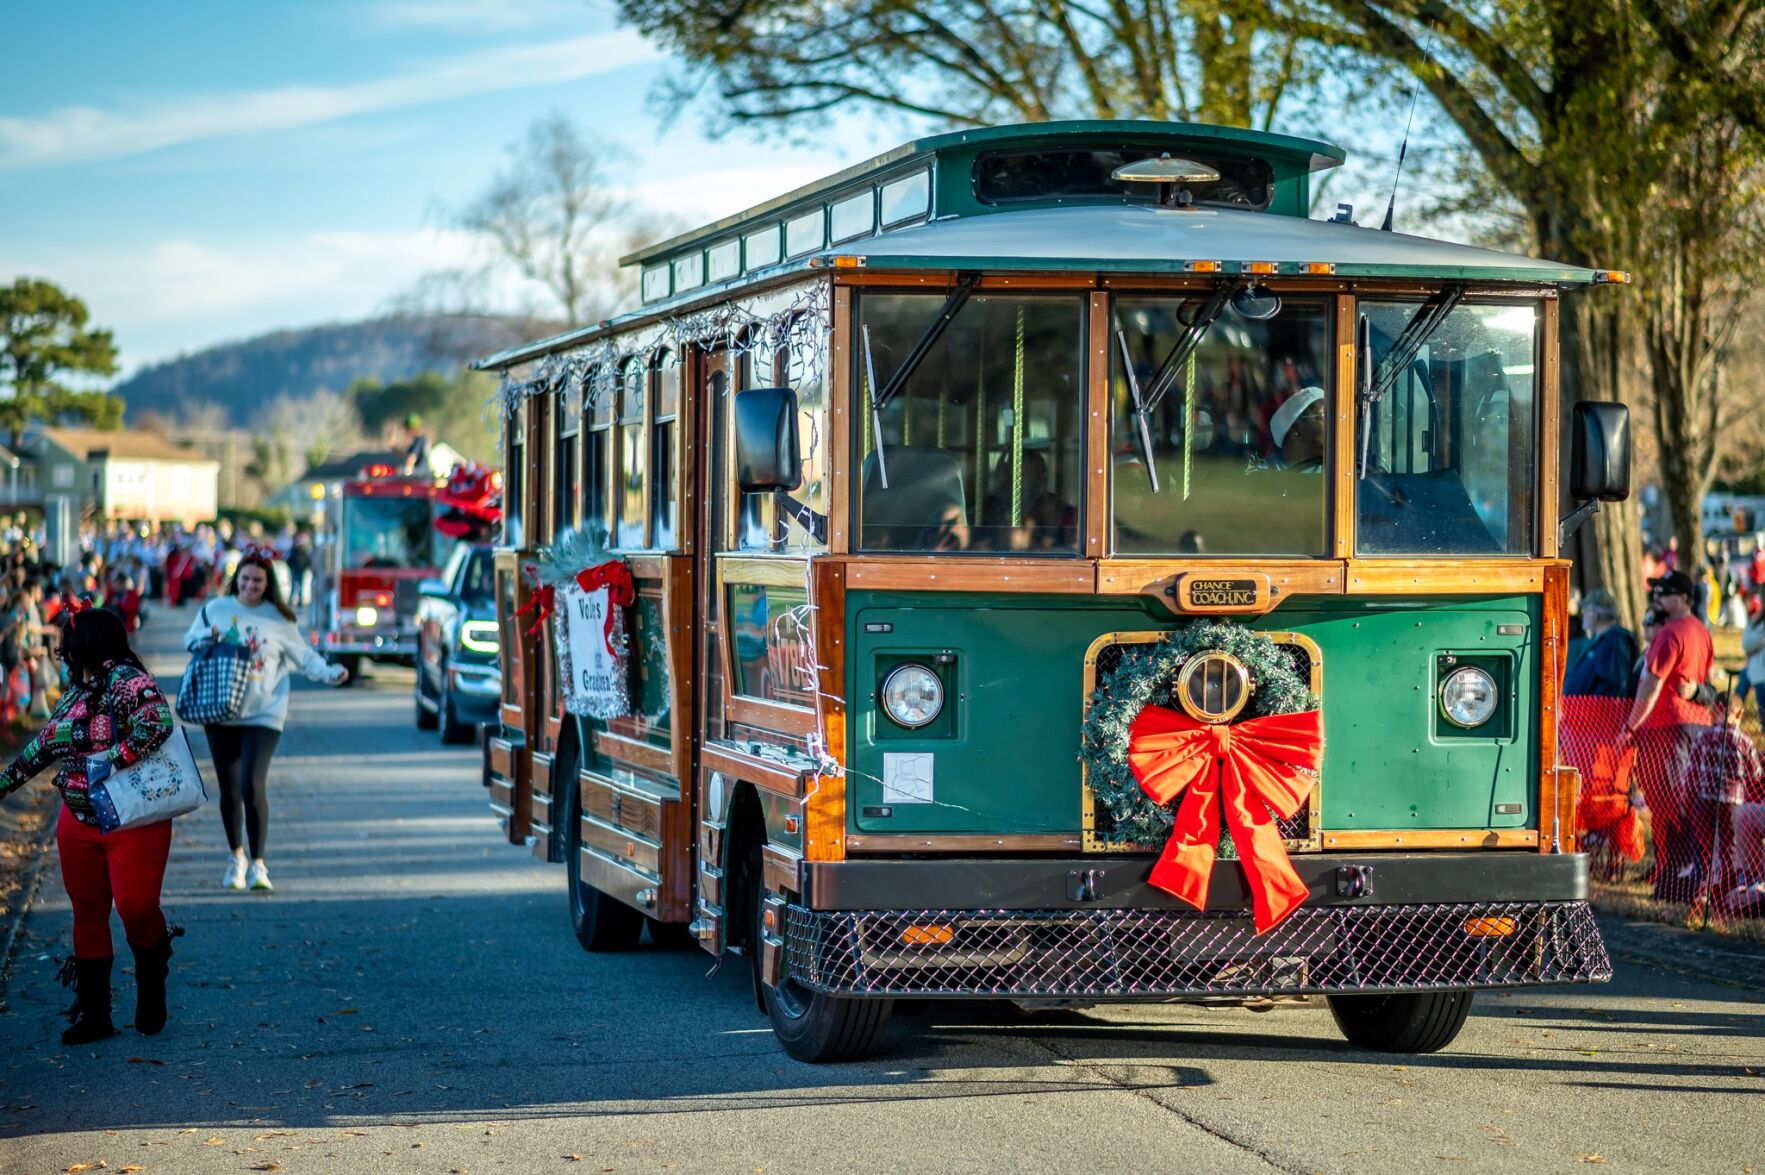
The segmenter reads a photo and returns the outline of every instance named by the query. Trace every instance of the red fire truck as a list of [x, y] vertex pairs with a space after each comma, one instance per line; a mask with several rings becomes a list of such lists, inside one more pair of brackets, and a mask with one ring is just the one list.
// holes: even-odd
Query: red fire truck
[[413, 665], [417, 647], [416, 613], [420, 599], [419, 583], [436, 575], [445, 541], [435, 527], [438, 487], [432, 478], [400, 476], [391, 466], [369, 465], [356, 480], [346, 481], [334, 492], [316, 550], [317, 581], [313, 592], [311, 632], [314, 643], [331, 661], [345, 665], [355, 681], [363, 657], [399, 664]]

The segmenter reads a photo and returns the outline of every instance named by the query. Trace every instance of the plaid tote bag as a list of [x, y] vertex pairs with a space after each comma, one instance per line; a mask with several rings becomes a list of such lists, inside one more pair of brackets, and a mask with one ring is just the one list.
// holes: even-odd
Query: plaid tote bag
[[177, 716], [186, 723], [201, 725], [227, 722], [237, 718], [242, 709], [248, 686], [248, 673], [252, 653], [242, 645], [216, 642], [194, 652], [181, 681], [175, 708]]

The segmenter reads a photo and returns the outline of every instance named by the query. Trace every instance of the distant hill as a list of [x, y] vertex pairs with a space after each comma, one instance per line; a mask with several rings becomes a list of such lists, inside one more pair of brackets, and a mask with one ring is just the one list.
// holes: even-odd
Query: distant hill
[[256, 338], [227, 343], [147, 367], [120, 382], [113, 391], [125, 400], [130, 418], [148, 410], [174, 419], [198, 403], [223, 405], [233, 426], [249, 426], [261, 404], [283, 394], [303, 397], [323, 388], [341, 391], [362, 376], [391, 382], [433, 369], [449, 370], [468, 360], [548, 330], [523, 320], [426, 315], [401, 315], [356, 322], [277, 331]]

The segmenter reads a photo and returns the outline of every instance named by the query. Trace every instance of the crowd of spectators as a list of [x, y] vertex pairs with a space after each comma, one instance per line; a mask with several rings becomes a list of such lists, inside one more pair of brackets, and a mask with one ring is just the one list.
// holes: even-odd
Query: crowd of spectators
[[[1648, 878], [1654, 900], [1685, 904], [1699, 923], [1716, 916], [1765, 917], [1765, 768], [1755, 736], [1744, 729], [1748, 690], [1765, 693], [1765, 564], [1724, 570], [1723, 577], [1680, 568], [1677, 549], [1649, 552], [1650, 594], [1640, 642], [1625, 628], [1611, 594], [1599, 590], [1576, 602], [1565, 664], [1561, 736], [1564, 759], [1582, 771], [1584, 844], [1601, 856], [1611, 878], [1622, 870], [1621, 855], [1639, 863], [1652, 846]], [[1717, 665], [1712, 626], [1730, 600], [1748, 662], [1736, 675]]]
[[286, 597], [297, 604], [310, 598], [312, 547], [309, 533], [288, 526], [271, 535], [258, 526], [239, 528], [226, 521], [190, 527], [116, 523], [82, 529], [75, 558], [61, 563], [52, 556], [42, 524], [20, 516], [0, 518], [0, 720], [0, 729], [47, 717], [60, 693], [60, 670], [52, 654], [59, 631], [54, 620], [75, 601], [116, 611], [131, 634], [149, 621], [154, 605], [175, 606], [212, 597], [248, 549], [273, 554], [278, 568], [287, 568]]

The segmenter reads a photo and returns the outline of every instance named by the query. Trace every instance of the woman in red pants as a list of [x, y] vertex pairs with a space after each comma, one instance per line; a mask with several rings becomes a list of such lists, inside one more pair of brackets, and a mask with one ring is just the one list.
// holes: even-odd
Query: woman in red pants
[[145, 758], [167, 740], [173, 729], [172, 713], [159, 687], [129, 647], [123, 623], [112, 611], [83, 608], [65, 614], [59, 652], [69, 671], [70, 685], [47, 723], [0, 776], [0, 796], [16, 790], [54, 761], [59, 766], [54, 781], [64, 796], [57, 827], [60, 867], [74, 915], [73, 977], [77, 986], [76, 1020], [62, 1036], [63, 1044], [83, 1044], [116, 1034], [109, 1005], [113, 951], [108, 918], [113, 903], [123, 923], [136, 963], [137, 998], [135, 1028], [149, 1036], [163, 1029], [167, 1016], [165, 986], [175, 929], [168, 926], [160, 907], [160, 894], [170, 846], [171, 826], [169, 820], [101, 835], [87, 789]]

